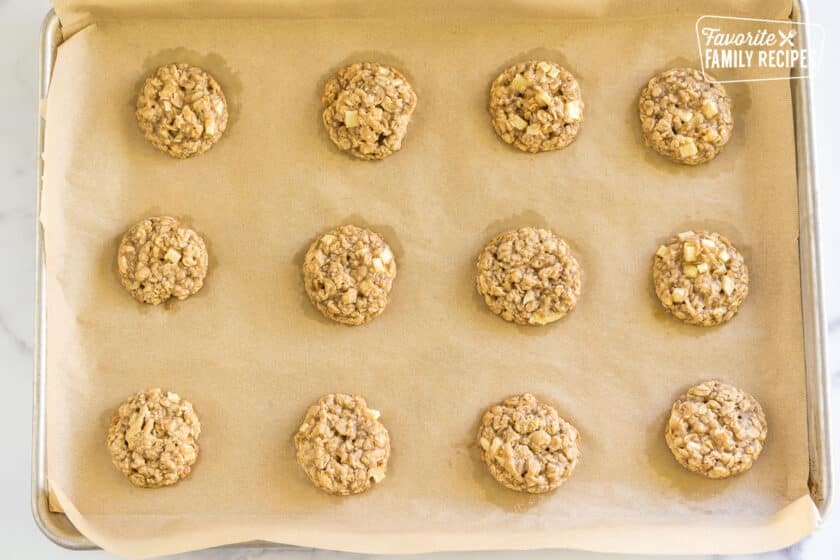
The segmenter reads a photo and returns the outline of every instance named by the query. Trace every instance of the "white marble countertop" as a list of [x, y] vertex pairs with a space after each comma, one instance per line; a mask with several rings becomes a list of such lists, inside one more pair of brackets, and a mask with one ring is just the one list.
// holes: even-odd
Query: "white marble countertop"
[[[8, 558], [68, 558], [96, 560], [113, 557], [105, 552], [74, 553], [52, 545], [36, 528], [29, 511], [31, 382], [33, 343], [34, 230], [38, 43], [40, 21], [49, 9], [48, 0], [0, 0], [0, 111], [2, 115], [0, 131], [0, 260], [0, 357], [4, 378], [5, 405], [0, 411], [6, 435], [0, 463], [0, 551], [0, 556]], [[825, 50], [814, 83], [819, 181], [821, 192], [826, 307], [829, 324], [829, 365], [834, 381], [833, 402], [835, 411], [840, 411], [840, 291], [840, 266], [835, 243], [840, 243], [840, 220], [834, 219], [840, 211], [840, 159], [837, 154], [840, 144], [834, 134], [835, 129], [840, 130], [840, 107], [836, 102], [840, 79], [836, 70], [840, 65], [840, 3], [835, 0], [809, 0], [810, 19], [825, 25]], [[787, 558], [811, 560], [836, 557], [840, 548], [840, 514], [835, 503], [835, 511], [823, 528], [805, 541], [785, 550], [755, 557], [763, 560]], [[300, 558], [344, 559], [357, 556], [313, 550], [286, 552], [257, 549], [205, 551], [176, 556], [181, 560], [281, 558], [292, 560]], [[619, 559], [625, 556], [559, 551], [539, 551], [526, 553], [501, 552], [422, 555], [428, 559], [517, 558]], [[833, 423], [834, 449], [840, 449], [840, 416], [838, 412]]]

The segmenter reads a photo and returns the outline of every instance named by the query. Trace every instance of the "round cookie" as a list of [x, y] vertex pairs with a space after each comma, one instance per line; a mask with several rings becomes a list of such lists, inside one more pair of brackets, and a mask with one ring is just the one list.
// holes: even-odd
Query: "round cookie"
[[497, 235], [492, 239], [478, 257], [476, 281], [477, 290], [492, 311], [506, 320], [522, 325], [545, 325], [560, 319], [574, 308], [581, 293], [581, 274], [579, 265], [565, 241], [549, 230], [527, 227], [523, 227]]
[[749, 394], [733, 386], [717, 381], [707, 381], [691, 388], [673, 404], [665, 433], [666, 443], [678, 462], [688, 470], [715, 479], [724, 478], [742, 473], [750, 469], [761, 453], [767, 434], [767, 422], [760, 404]]
[[185, 159], [206, 152], [220, 139], [227, 126], [228, 119], [227, 102], [221, 88], [214, 78], [201, 68], [181, 63], [162, 66], [146, 79], [137, 100], [135, 116], [138, 124], [145, 137], [157, 148], [176, 158]]
[[326, 82], [322, 97], [324, 125], [331, 139], [340, 150], [350, 152], [353, 156], [365, 160], [382, 159], [400, 150], [413, 112], [417, 102], [417, 96], [403, 74], [395, 68], [374, 63], [356, 63], [340, 70]]
[[557, 64], [545, 61], [530, 61], [517, 64], [505, 70], [491, 85], [489, 109], [492, 126], [503, 141], [525, 151], [533, 153], [561, 149], [572, 143], [581, 128], [584, 107], [578, 82], [572, 74]]
[[208, 254], [203, 240], [195, 231], [182, 225], [177, 219], [167, 216], [147, 218], [132, 226], [123, 237], [118, 250], [117, 263], [121, 284], [139, 302], [156, 305], [166, 301], [171, 297], [183, 300], [199, 291], [203, 285], [208, 266]]
[[384, 311], [397, 270], [394, 256], [389, 246], [380, 235], [370, 230], [352, 225], [343, 225], [322, 236], [311, 245], [304, 258], [303, 273], [306, 292], [314, 306], [327, 318], [348, 325], [359, 325], [367, 323]]
[[655, 291], [663, 307], [675, 317], [689, 324], [703, 326], [714, 326], [730, 320], [739, 310], [748, 294], [749, 276], [747, 267], [742, 256], [725, 237], [717, 233], [685, 231], [677, 235], [658, 248], [654, 257], [652, 273]]
[[705, 163], [713, 159], [730, 139], [734, 124], [732, 113], [732, 101], [727, 95], [723, 85], [713, 80], [707, 80], [701, 72], [688, 68], [678, 68], [663, 72], [652, 78], [642, 92], [639, 102], [639, 112], [644, 140], [647, 146], [674, 162], [690, 165]]
[[502, 485], [512, 490], [533, 493], [543, 493], [556, 489], [570, 477], [580, 457], [580, 436], [576, 428], [559, 416], [554, 408], [537, 400], [533, 395], [527, 393], [507, 398], [501, 403], [491, 407], [483, 415], [478, 433], [478, 442], [482, 458], [494, 478]]
[[385, 478], [390, 454], [390, 441], [388, 431], [379, 420], [380, 412], [369, 408], [362, 397], [343, 394], [327, 394], [309, 408], [301, 425], [294, 437], [297, 461], [315, 486], [330, 494], [343, 496], [363, 493]]
[[198, 440], [201, 430], [200, 423], [191, 403], [181, 398], [178, 394], [155, 388], [148, 391], [137, 393], [121, 404], [111, 417], [107, 438], [107, 443], [114, 466], [127, 477], [131, 483], [138, 487], [153, 488], [175, 484], [190, 474], [192, 465], [196, 462], [199, 451]]

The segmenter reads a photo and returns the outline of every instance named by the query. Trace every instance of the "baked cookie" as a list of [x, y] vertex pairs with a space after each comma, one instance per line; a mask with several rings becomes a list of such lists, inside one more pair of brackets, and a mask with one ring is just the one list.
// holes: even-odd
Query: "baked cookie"
[[388, 296], [397, 271], [395, 259], [391, 249], [380, 235], [370, 230], [352, 225], [343, 225], [322, 236], [311, 245], [304, 258], [303, 271], [305, 289], [313, 305], [327, 318], [348, 325], [360, 325], [368, 322], [382, 313], [388, 302]]
[[203, 285], [208, 266], [208, 254], [203, 239], [194, 231], [182, 225], [177, 219], [167, 216], [147, 218], [132, 226], [123, 237], [118, 250], [117, 263], [121, 284], [138, 301], [155, 305], [165, 302], [171, 297], [183, 300], [199, 291]]
[[228, 118], [227, 103], [221, 88], [214, 78], [201, 68], [182, 63], [162, 66], [146, 79], [136, 102], [136, 120], [145, 137], [157, 148], [176, 158], [185, 159], [206, 152], [220, 139], [227, 126]]
[[476, 287], [490, 309], [505, 320], [524, 325], [545, 325], [561, 319], [575, 307], [581, 292], [581, 274], [579, 265], [565, 241], [549, 230], [527, 227], [522, 227], [498, 235], [492, 239], [478, 257], [477, 264]]
[[747, 267], [742, 256], [726, 238], [717, 233], [685, 231], [680, 233], [658, 248], [654, 257], [652, 272], [655, 292], [664, 308], [677, 318], [689, 324], [704, 326], [714, 326], [730, 320], [739, 310], [748, 294], [749, 276]]
[[114, 466], [127, 477], [131, 483], [138, 487], [153, 488], [175, 484], [190, 474], [192, 465], [196, 462], [199, 451], [198, 440], [201, 430], [200, 423], [191, 403], [181, 398], [178, 394], [155, 388], [148, 391], [137, 393], [121, 404], [111, 417], [107, 438], [108, 447]]
[[691, 388], [674, 403], [665, 431], [666, 443], [678, 462], [688, 470], [715, 479], [729, 477], [749, 470], [760, 455], [767, 436], [767, 422], [760, 404], [749, 394], [733, 386], [717, 381], [707, 381]]
[[647, 146], [675, 162], [690, 165], [695, 165], [712, 160], [730, 139], [734, 124], [732, 113], [732, 101], [727, 95], [723, 85], [713, 80], [707, 80], [700, 71], [688, 68], [678, 68], [663, 72], [652, 78], [642, 92], [639, 102], [639, 112], [644, 140]]
[[330, 138], [340, 150], [348, 151], [355, 157], [366, 160], [382, 159], [400, 150], [413, 112], [417, 102], [417, 97], [411, 86], [401, 72], [395, 68], [374, 63], [356, 63], [342, 69], [326, 82], [322, 99], [324, 108], [323, 121]]
[[297, 461], [315, 486], [330, 494], [343, 496], [363, 493], [385, 478], [390, 454], [390, 441], [388, 431], [379, 420], [380, 412], [369, 408], [362, 397], [343, 394], [327, 394], [309, 408], [301, 425], [294, 437]]
[[561, 418], [553, 407], [537, 400], [533, 395], [527, 393], [513, 396], [490, 408], [484, 413], [478, 432], [478, 442], [482, 458], [497, 481], [511, 490], [533, 493], [543, 493], [556, 489], [570, 477], [580, 457], [580, 436], [575, 427]]
[[534, 153], [565, 148], [574, 140], [581, 127], [584, 107], [578, 82], [572, 74], [557, 64], [544, 61], [530, 61], [517, 64], [504, 71], [491, 85], [489, 109], [493, 128], [503, 141], [525, 151]]

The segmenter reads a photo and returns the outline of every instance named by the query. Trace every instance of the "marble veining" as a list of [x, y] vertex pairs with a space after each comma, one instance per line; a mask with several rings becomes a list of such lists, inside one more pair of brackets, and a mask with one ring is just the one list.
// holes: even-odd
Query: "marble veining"
[[[73, 553], [50, 544], [38, 531], [29, 514], [30, 433], [28, 427], [31, 408], [31, 380], [33, 345], [35, 163], [36, 151], [38, 35], [41, 19], [49, 8], [47, 0], [0, 0], [0, 72], [3, 77], [0, 98], [3, 125], [0, 129], [0, 286], [0, 361], [4, 377], [4, 406], [1, 410], [6, 435], [3, 456], [14, 460], [0, 461], [0, 478], [3, 482], [3, 498], [0, 502], [0, 533], [4, 558], [71, 558], [75, 560], [113, 558], [105, 552]], [[829, 365], [834, 381], [832, 399], [835, 411], [840, 411], [840, 309], [840, 260], [836, 259], [835, 245], [840, 239], [840, 220], [829, 219], [840, 212], [840, 190], [834, 187], [840, 180], [840, 158], [836, 157], [837, 142], [833, 134], [840, 129], [840, 109], [835, 100], [840, 84], [840, 76], [829, 71], [840, 64], [840, 48], [835, 33], [840, 34], [840, 4], [832, 0], [810, 0], [811, 20], [823, 22], [826, 28], [826, 50], [822, 58], [823, 70], [815, 79], [817, 154], [820, 165], [826, 304], [829, 329]], [[360, 560], [368, 556], [304, 549], [279, 551], [268, 549], [241, 548], [209, 550], [168, 557], [184, 560], [208, 560], [223, 559], [248, 560], [282, 558], [288, 560]], [[835, 557], [840, 546], [840, 513], [835, 512], [822, 529], [801, 543], [782, 551], [751, 557], [763, 560], [812, 560]], [[460, 559], [464, 560], [525, 558], [536, 560], [560, 558], [592, 560], [630, 558], [626, 556], [562, 551], [535, 551], [526, 553], [499, 552], [485, 553], [446, 553], [420, 556], [439, 560]], [[833, 443], [835, 448], [840, 448], [840, 425], [835, 414]]]

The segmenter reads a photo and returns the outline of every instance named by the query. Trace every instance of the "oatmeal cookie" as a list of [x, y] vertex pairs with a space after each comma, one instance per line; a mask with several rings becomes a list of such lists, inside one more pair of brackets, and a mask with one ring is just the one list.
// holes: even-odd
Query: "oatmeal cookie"
[[491, 240], [479, 256], [477, 262], [476, 288], [490, 309], [505, 320], [524, 325], [545, 325], [561, 319], [574, 308], [581, 293], [581, 275], [578, 263], [565, 241], [549, 230], [525, 227], [497, 235]]
[[323, 122], [330, 137], [340, 150], [349, 151], [353, 156], [365, 160], [382, 159], [400, 150], [413, 112], [417, 102], [417, 97], [411, 86], [401, 72], [395, 68], [374, 63], [356, 63], [342, 69], [326, 82], [322, 97], [323, 111]]
[[642, 92], [639, 102], [639, 112], [644, 140], [647, 146], [675, 162], [690, 165], [705, 163], [713, 159], [730, 139], [734, 124], [732, 113], [732, 101], [727, 95], [723, 85], [713, 80], [707, 80], [700, 71], [688, 68], [679, 68], [666, 71], [652, 78]]
[[688, 470], [715, 479], [737, 475], [750, 469], [761, 453], [767, 434], [767, 422], [762, 408], [753, 396], [733, 386], [717, 381], [707, 381], [691, 388], [674, 403], [665, 431], [666, 443], [678, 462]]
[[343, 225], [322, 236], [311, 245], [304, 258], [303, 273], [306, 292], [314, 306], [327, 318], [348, 325], [360, 325], [368, 322], [382, 313], [387, 305], [388, 297], [397, 271], [396, 262], [389, 246], [380, 235], [370, 230], [352, 225]]
[[145, 137], [157, 148], [176, 158], [185, 159], [206, 152], [220, 139], [227, 126], [228, 116], [226, 99], [219, 85], [214, 78], [201, 68], [182, 63], [163, 65], [147, 78], [137, 99], [135, 116], [138, 124]]
[[125, 233], [118, 250], [117, 263], [121, 284], [138, 301], [155, 305], [165, 302], [171, 297], [183, 300], [201, 290], [207, 272], [208, 256], [203, 239], [194, 231], [182, 225], [177, 219], [166, 216], [146, 218], [134, 225]]
[[379, 420], [380, 413], [376, 410], [368, 408], [363, 397], [341, 394], [327, 394], [309, 408], [301, 425], [294, 437], [297, 461], [315, 486], [330, 494], [343, 496], [363, 493], [385, 478], [390, 454], [390, 441], [388, 431]]
[[503, 141], [525, 151], [535, 153], [565, 148], [574, 140], [581, 127], [584, 107], [578, 82], [572, 74], [559, 65], [544, 61], [530, 61], [517, 64], [504, 71], [491, 85], [489, 109], [493, 128]]
[[490, 408], [484, 414], [478, 431], [478, 442], [482, 458], [497, 481], [511, 490], [533, 493], [543, 493], [556, 489], [570, 477], [580, 457], [580, 436], [576, 428], [559, 416], [553, 407], [537, 400], [533, 395], [527, 393], [513, 396]]
[[704, 326], [714, 326], [730, 320], [739, 310], [748, 294], [749, 276], [747, 267], [742, 256], [725, 237], [717, 233], [685, 231], [670, 239], [665, 245], [661, 245], [655, 253], [652, 272], [655, 291], [663, 307], [675, 317], [689, 324]]
[[201, 430], [200, 423], [191, 403], [183, 399], [176, 393], [162, 391], [159, 387], [148, 391], [137, 393], [121, 404], [111, 417], [107, 438], [107, 443], [114, 466], [127, 477], [131, 483], [138, 487], [153, 488], [175, 484], [190, 474], [192, 465], [196, 462], [199, 450], [198, 441]]

